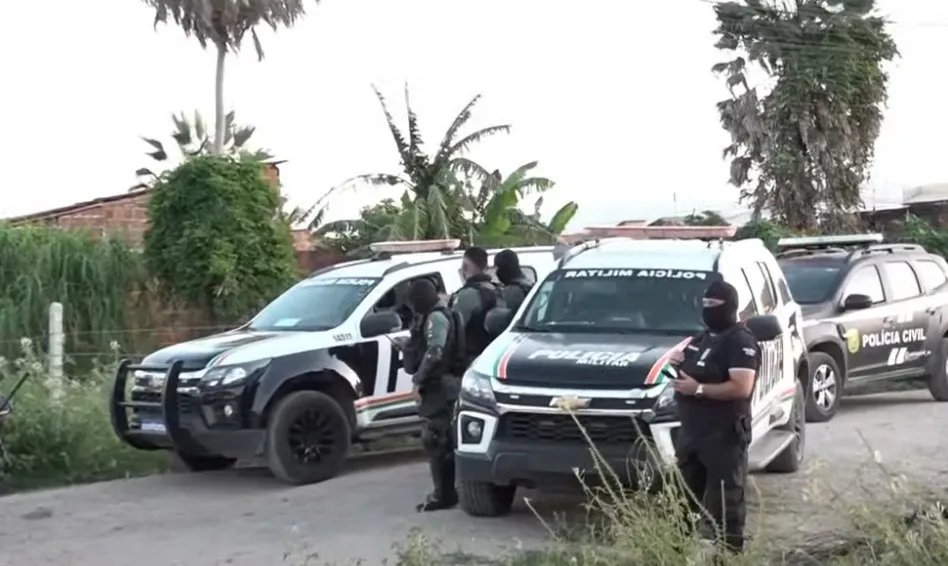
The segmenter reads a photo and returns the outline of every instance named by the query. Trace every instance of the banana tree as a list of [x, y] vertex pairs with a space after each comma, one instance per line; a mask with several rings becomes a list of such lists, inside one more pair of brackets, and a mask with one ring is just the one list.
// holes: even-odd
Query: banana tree
[[[496, 171], [484, 183], [472, 203], [477, 213], [471, 240], [487, 245], [516, 245], [553, 243], [564, 230], [578, 210], [578, 205], [574, 202], [567, 203], [556, 212], [549, 222], [543, 222], [541, 215], [543, 200], [542, 194], [555, 185], [549, 178], [530, 176], [530, 172], [537, 166], [537, 162], [531, 162], [518, 168], [505, 179]], [[527, 195], [540, 193], [532, 214], [525, 214], [520, 208], [520, 203]]]
[[[464, 135], [460, 132], [472, 116], [473, 109], [481, 97], [477, 94], [456, 116], [431, 155], [425, 151], [417, 116], [411, 106], [407, 85], [405, 89], [405, 102], [407, 110], [407, 136], [398, 127], [381, 92], [373, 86], [400, 158], [402, 170], [399, 174], [368, 174], [356, 176], [331, 189], [319, 199], [324, 202], [335, 192], [354, 188], [360, 185], [400, 187], [405, 188], [398, 202], [402, 209], [385, 228], [386, 237], [393, 239], [407, 239], [463, 237], [468, 233], [473, 211], [466, 205], [471, 181], [485, 181], [490, 175], [484, 167], [465, 156], [473, 146], [488, 137], [510, 131], [510, 125], [504, 124], [485, 127]], [[312, 217], [310, 226], [316, 229], [326, 210], [324, 203]]]

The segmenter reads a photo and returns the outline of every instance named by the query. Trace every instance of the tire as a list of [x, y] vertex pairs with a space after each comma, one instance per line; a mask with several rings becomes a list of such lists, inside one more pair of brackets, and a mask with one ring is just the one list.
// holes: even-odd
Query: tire
[[175, 452], [173, 457], [175, 461], [172, 465], [176, 467], [180, 466], [191, 472], [202, 472], [217, 471], [229, 469], [234, 466], [237, 460], [233, 458], [228, 458], [217, 456], [197, 456], [184, 454]]
[[515, 498], [516, 490], [516, 485], [502, 486], [486, 482], [466, 481], [458, 481], [458, 491], [460, 507], [469, 515], [479, 517], [495, 517], [505, 515], [509, 513]]
[[809, 361], [809, 380], [805, 402], [805, 414], [807, 422], [826, 422], [832, 419], [836, 413], [840, 402], [842, 390], [842, 375], [835, 359], [831, 356], [823, 352], [813, 352], [808, 355]]
[[798, 382], [794, 396], [792, 414], [789, 422], [780, 429], [794, 432], [795, 436], [794, 440], [766, 467], [766, 471], [772, 473], [792, 473], [798, 471], [802, 464], [805, 454], [806, 429], [805, 400], [802, 384]]
[[268, 467], [277, 478], [294, 486], [321, 482], [336, 475], [344, 463], [351, 445], [351, 428], [344, 410], [335, 399], [319, 391], [300, 391], [289, 394], [278, 402], [269, 419], [266, 454]]
[[940, 402], [944, 402], [948, 401], [948, 338], [942, 338], [940, 345], [940, 350], [937, 365], [934, 369], [928, 383], [928, 387], [934, 399]]

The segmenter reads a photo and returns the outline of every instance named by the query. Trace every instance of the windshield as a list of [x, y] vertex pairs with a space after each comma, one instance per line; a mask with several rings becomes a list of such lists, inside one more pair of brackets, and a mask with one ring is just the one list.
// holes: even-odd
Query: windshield
[[706, 285], [716, 276], [714, 272], [628, 268], [616, 269], [561, 270], [553, 273], [542, 283], [516, 328], [522, 330], [540, 332], [609, 332], [691, 334], [702, 330], [701, 301]]
[[335, 278], [319, 277], [305, 280], [290, 289], [267, 306], [255, 317], [249, 326], [250, 330], [275, 331], [310, 331], [327, 330], [340, 325], [380, 280], [376, 278]]
[[825, 263], [819, 263], [805, 264], [801, 262], [786, 262], [781, 265], [785, 275], [792, 295], [795, 301], [801, 304], [815, 304], [824, 302], [829, 299], [835, 287], [841, 271], [841, 266], [837, 264]]

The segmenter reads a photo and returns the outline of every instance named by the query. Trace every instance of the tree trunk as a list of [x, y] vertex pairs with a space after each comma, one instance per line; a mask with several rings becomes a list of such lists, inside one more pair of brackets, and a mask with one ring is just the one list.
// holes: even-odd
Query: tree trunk
[[227, 52], [225, 44], [217, 44], [217, 56], [215, 86], [215, 132], [213, 148], [213, 153], [220, 156], [223, 152], [223, 149], [226, 125], [225, 123], [224, 100], [223, 94], [225, 61]]

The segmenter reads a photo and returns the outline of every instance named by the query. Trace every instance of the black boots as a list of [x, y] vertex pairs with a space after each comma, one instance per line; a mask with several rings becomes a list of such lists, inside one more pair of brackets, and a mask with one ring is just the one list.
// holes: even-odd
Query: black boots
[[416, 506], [416, 511], [421, 512], [434, 511], [453, 508], [458, 504], [458, 497], [455, 487], [455, 466], [453, 453], [448, 457], [434, 457], [430, 459], [429, 464], [434, 487], [434, 491], [427, 497], [425, 502]]

